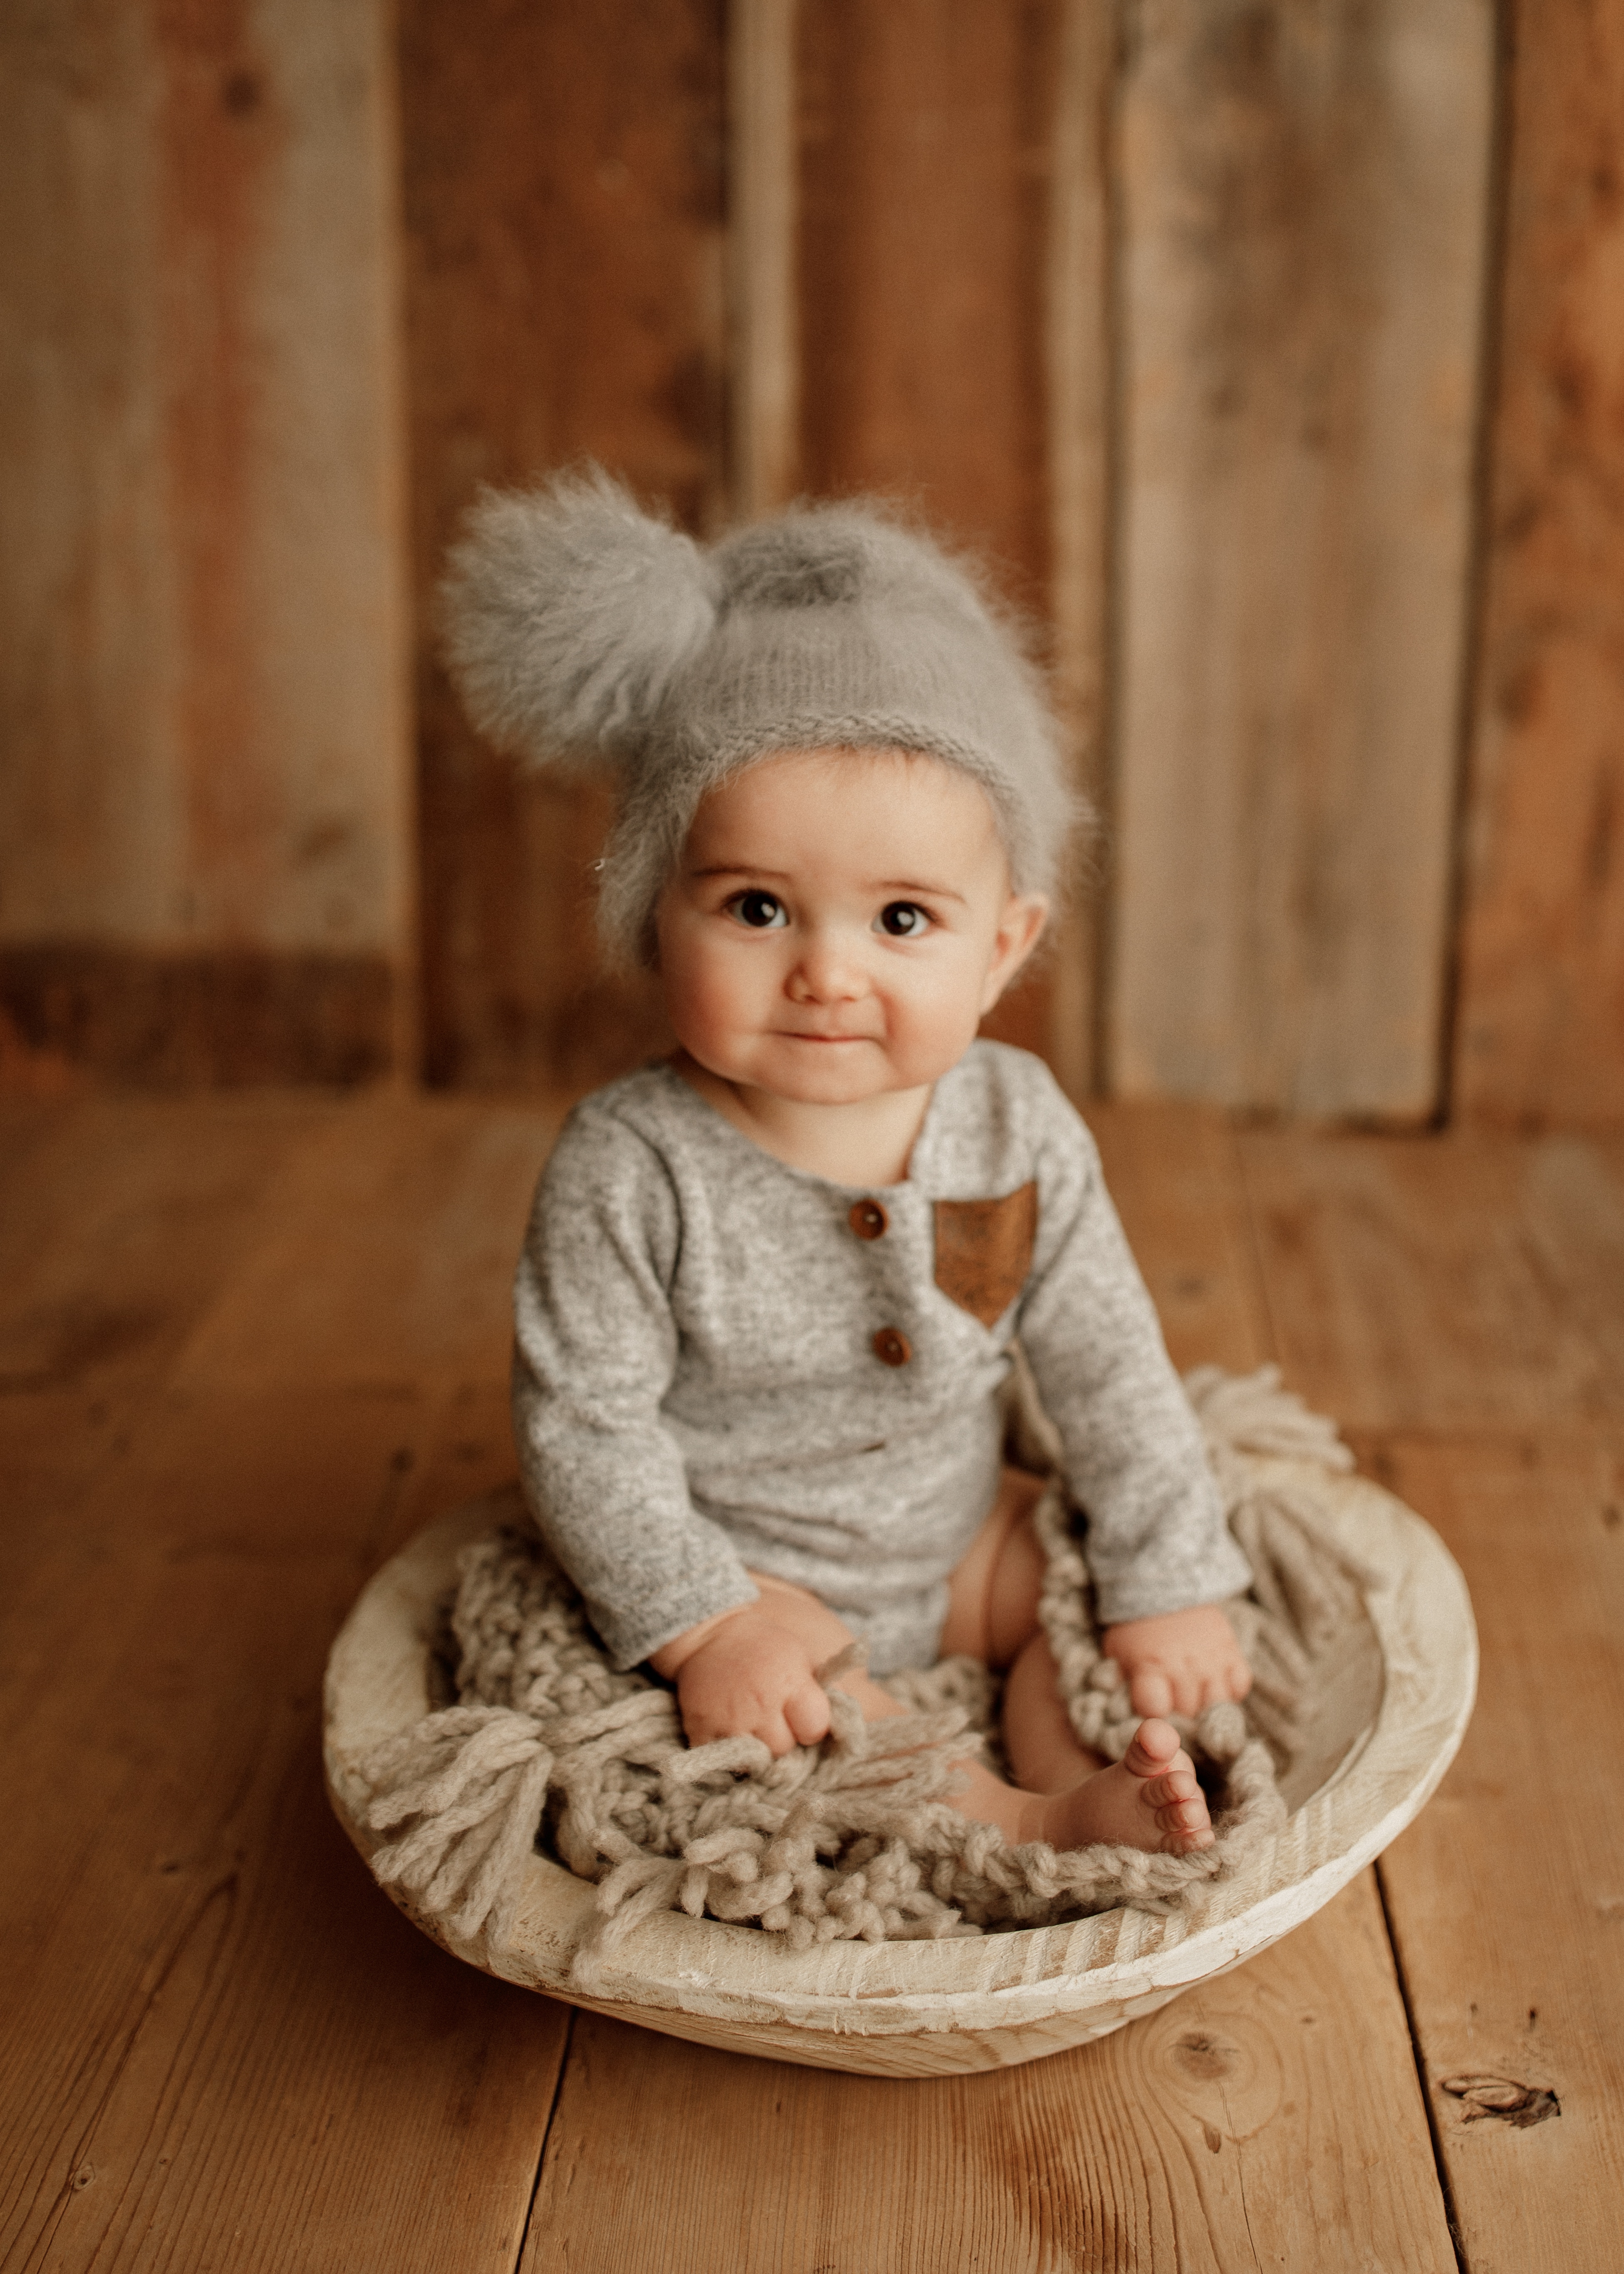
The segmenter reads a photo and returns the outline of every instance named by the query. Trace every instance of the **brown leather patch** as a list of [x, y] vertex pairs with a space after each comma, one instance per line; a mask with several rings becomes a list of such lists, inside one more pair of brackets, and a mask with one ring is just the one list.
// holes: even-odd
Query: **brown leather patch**
[[1021, 1291], [1031, 1267], [1038, 1218], [1037, 1185], [1034, 1179], [1000, 1199], [935, 1203], [935, 1280], [948, 1297], [990, 1328]]

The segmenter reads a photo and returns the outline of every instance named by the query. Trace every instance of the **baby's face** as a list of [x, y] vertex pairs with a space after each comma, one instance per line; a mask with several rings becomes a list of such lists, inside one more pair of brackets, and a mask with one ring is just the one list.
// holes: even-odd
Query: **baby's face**
[[925, 756], [880, 750], [794, 752], [758, 763], [705, 799], [658, 912], [660, 973], [676, 1036], [696, 1062], [724, 1081], [807, 1104], [845, 1104], [933, 1082], [965, 1053], [980, 1021], [1037, 939], [1045, 904], [1015, 895], [987, 795], [961, 771]]

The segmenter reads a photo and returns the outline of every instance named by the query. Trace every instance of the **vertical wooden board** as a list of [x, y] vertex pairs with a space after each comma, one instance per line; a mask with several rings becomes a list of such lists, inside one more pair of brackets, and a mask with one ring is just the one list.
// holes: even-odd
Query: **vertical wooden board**
[[564, 2265], [586, 2274], [689, 2274], [726, 2263], [767, 2274], [823, 2266], [870, 2274], [930, 2274], [951, 2265], [1024, 2274], [1086, 2266], [1094, 2274], [1389, 2266], [1446, 2274], [1453, 2265], [1407, 2034], [1369, 1875], [1278, 1949], [1099, 2044], [991, 2074], [914, 2082], [862, 2078], [773, 2065], [647, 2035], [596, 2016], [577, 2022], [527, 2238], [523, 2274]]
[[[1113, 116], [1118, 39], [1117, 11], [1094, 0], [1061, 0], [1057, 31], [1042, 290], [1051, 657], [1054, 694], [1071, 741], [1076, 784], [1097, 812], [1108, 807], [1109, 656], [1113, 508], [1112, 220]], [[1080, 840], [1069, 866], [1049, 968], [1049, 1058], [1064, 1088], [1078, 1101], [1100, 1088], [1100, 995], [1105, 929], [1105, 865], [1094, 840]]]
[[1624, 99], [1624, 24], [1614, 11], [1575, 0], [1507, 10], [1511, 35], [1505, 268], [1499, 332], [1480, 664], [1475, 695], [1455, 1061], [1455, 1102], [1464, 1117], [1569, 1126], [1624, 1121], [1624, 638], [1616, 599], [1624, 573], [1624, 508], [1617, 482], [1619, 420], [1624, 416], [1624, 189], [1617, 125]]
[[[297, 1061], [335, 968], [361, 984], [353, 1008], [369, 1070], [389, 1061], [409, 928], [410, 822], [392, 56], [380, 0], [278, 0], [276, 6], [153, 0], [117, 11], [79, 4], [7, 17], [0, 79], [14, 109], [0, 130], [0, 233], [10, 351], [0, 365], [0, 492], [16, 563], [0, 599], [0, 709], [9, 757], [0, 794], [0, 932], [8, 987], [35, 1024], [51, 1024], [51, 979], [86, 989], [109, 1013], [71, 1039], [83, 1055], [109, 1057], [124, 956], [138, 983], [156, 962], [195, 972], [252, 952], [295, 998], [280, 1048]], [[226, 1044], [203, 986], [171, 996], [163, 1014], [206, 1060]]]
[[1488, 177], [1493, 37], [1488, 0], [1381, 0], [1357, 9], [1314, 0], [1149, 0], [1137, 11], [1122, 92], [1123, 546], [1110, 1071], [1115, 1090], [1402, 1119], [1425, 1117], [1437, 1098]]
[[1575, 1138], [1532, 1146], [1469, 1133], [1424, 1139], [1346, 1137], [1308, 1143], [1288, 1133], [1256, 1131], [1239, 1141], [1267, 1299], [1286, 1380], [1312, 1404], [1357, 1429], [1560, 1428], [1617, 1420], [1624, 1408], [1624, 1325], [1618, 1292], [1624, 1273], [1624, 1178], [1601, 1149]]
[[727, 409], [729, 509], [741, 520], [750, 521], [786, 506], [799, 487], [800, 350], [796, 282], [797, 153], [795, 129], [795, 30], [798, 0], [733, 0], [727, 11]]
[[479, 484], [525, 482], [583, 456], [595, 457], [692, 529], [713, 523], [723, 501], [723, 39], [721, 0], [678, 0], [652, 10], [627, 0], [572, 0], [537, 10], [484, 0], [455, 9], [404, 0], [402, 26], [415, 580], [418, 608], [425, 1050], [432, 1082], [483, 1086], [598, 1081], [627, 1069], [663, 1032], [647, 990], [599, 977], [590, 915], [590, 870], [608, 816], [601, 787], [519, 780], [511, 764], [472, 737], [439, 663], [435, 595], [448, 540]]
[[[800, 42], [801, 469], [808, 489], [821, 495], [876, 491], [901, 499], [950, 542], [983, 553], [1009, 598], [1035, 614], [1044, 606], [1049, 566], [1046, 457], [1043, 282], [1058, 19], [1054, 0], [906, 0], [878, 9], [851, 0], [823, 0], [801, 11]], [[1041, 1051], [1049, 1045], [1049, 989], [1041, 975], [1017, 988], [994, 1014], [988, 1031]]]
[[19, 1610], [37, 1648], [6, 1661], [4, 1947], [0, 2068], [0, 2255], [7, 2264], [78, 2268], [512, 2268], [568, 2024], [562, 2011], [457, 1966], [395, 1913], [333, 1823], [321, 1790], [318, 1719], [323, 1654], [401, 1487], [400, 1449], [425, 1443], [421, 1404], [306, 1394], [272, 1399], [170, 1400], [69, 1525], [57, 1524]]
[[1618, 1637], [1624, 1622], [1624, 1437], [1577, 1445], [1536, 1427], [1521, 1442], [1391, 1442], [1382, 1468], [1388, 1481], [1436, 1525], [1462, 1564], [1472, 1593], [1484, 1652], [1477, 1716], [1440, 1794], [1383, 1859], [1381, 1871], [1467, 2266], [1527, 2274], [1610, 2274], [1619, 2263], [1624, 2155], [1624, 1830], [1616, 1803], [1624, 1721]]

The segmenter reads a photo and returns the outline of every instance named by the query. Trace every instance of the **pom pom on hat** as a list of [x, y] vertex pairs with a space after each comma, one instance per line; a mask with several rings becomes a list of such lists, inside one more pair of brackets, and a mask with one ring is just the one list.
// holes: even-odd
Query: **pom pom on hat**
[[600, 470], [591, 469], [524, 494], [485, 493], [471, 511], [442, 590], [448, 657], [474, 725], [539, 765], [626, 753], [646, 734], [673, 676], [711, 636], [717, 614], [715, 571], [689, 538], [645, 512]]

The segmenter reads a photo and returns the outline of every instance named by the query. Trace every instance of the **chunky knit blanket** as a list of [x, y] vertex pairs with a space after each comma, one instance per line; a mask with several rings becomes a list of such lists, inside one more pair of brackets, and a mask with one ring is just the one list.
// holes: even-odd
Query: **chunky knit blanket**
[[[1245, 1379], [1202, 1367], [1186, 1378], [1253, 1586], [1227, 1607], [1255, 1674], [1251, 1698], [1177, 1723], [1214, 1804], [1214, 1846], [1180, 1857], [1101, 1844], [1063, 1854], [1039, 1841], [1018, 1847], [951, 1805], [955, 1766], [980, 1745], [996, 1764], [997, 1677], [963, 1658], [887, 1679], [906, 1713], [869, 1725], [839, 1689], [831, 1689], [831, 1736], [777, 1761], [752, 1737], [688, 1747], [672, 1690], [643, 1669], [613, 1671], [571, 1586], [539, 1542], [514, 1490], [491, 1534], [463, 1552], [440, 1663], [445, 1703], [368, 1758], [369, 1826], [385, 1836], [372, 1867], [460, 1937], [505, 1940], [537, 1846], [598, 1886], [596, 1922], [575, 1962], [577, 1984], [588, 1990], [609, 1951], [647, 1914], [665, 1908], [758, 1927], [800, 1950], [826, 1939], [938, 1937], [1041, 1924], [1129, 1904], [1161, 1911], [1199, 1908], [1207, 1890], [1249, 1863], [1285, 1822], [1276, 1773], [1293, 1758], [1316, 1658], [1357, 1608], [1360, 1574], [1328, 1553], [1305, 1520], [1302, 1485], [1267, 1457], [1283, 1455], [1327, 1472], [1352, 1466], [1330, 1423], [1309, 1412], [1269, 1367]], [[1119, 1669], [1100, 1652], [1085, 1554], [1061, 1491], [1052, 1482], [1036, 1514], [1049, 1568], [1040, 1610], [1079, 1740], [1111, 1758], [1121, 1758], [1137, 1725]], [[1041, 1472], [1050, 1464], [1042, 1418], [1026, 1397], [1012, 1408], [1011, 1456]], [[820, 1670], [827, 1684], [846, 1659]]]

